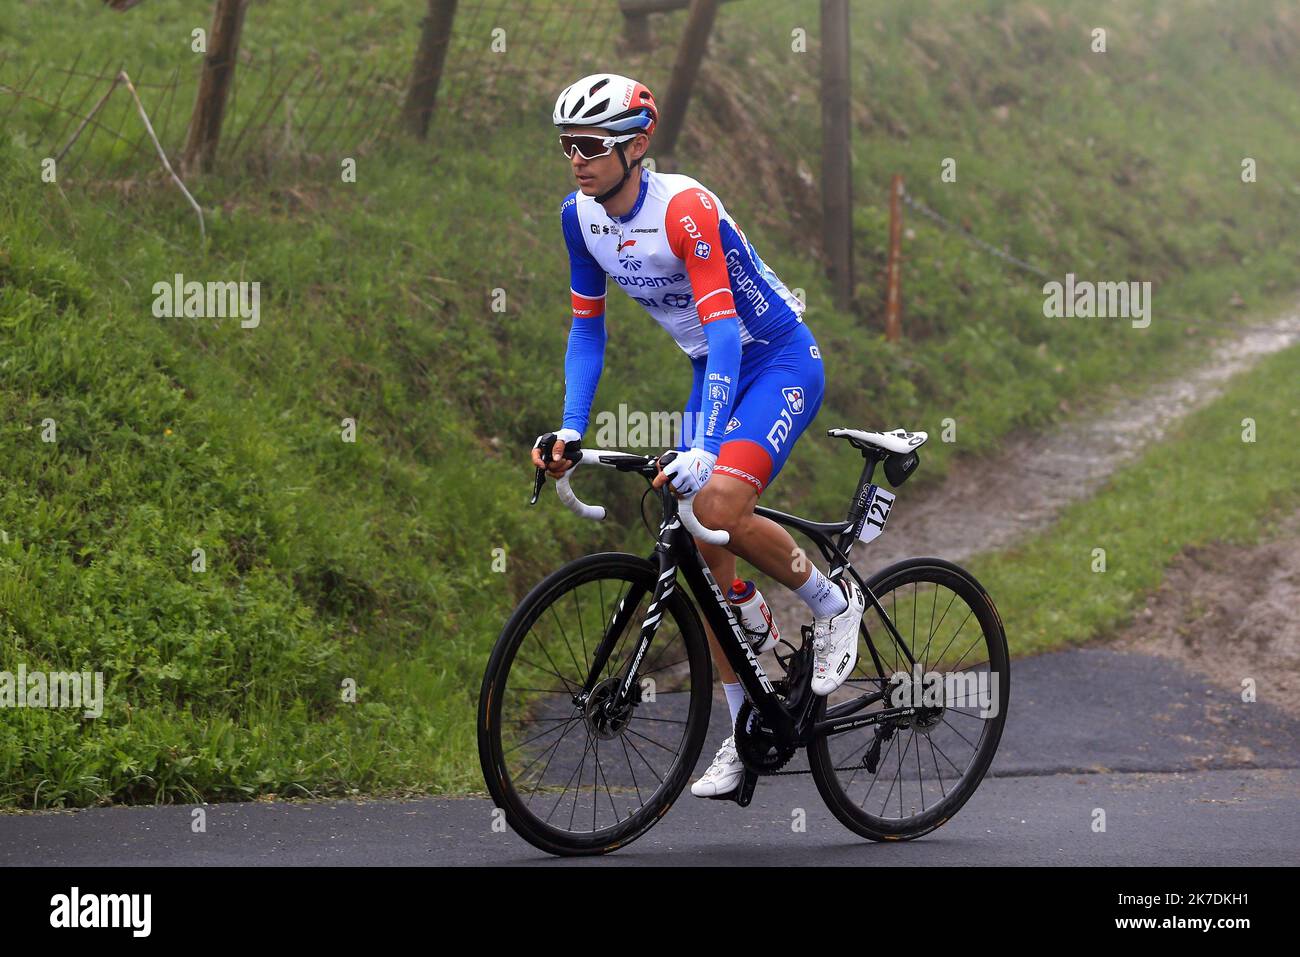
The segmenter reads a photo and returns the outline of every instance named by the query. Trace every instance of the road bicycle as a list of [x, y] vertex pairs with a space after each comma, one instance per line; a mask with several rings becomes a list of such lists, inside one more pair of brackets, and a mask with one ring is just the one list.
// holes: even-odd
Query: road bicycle
[[[857, 665], [842, 687], [826, 698], [811, 694], [812, 628], [804, 624], [798, 648], [783, 639], [774, 654], [774, 677], [763, 667], [696, 545], [696, 539], [725, 546], [728, 533], [706, 528], [695, 518], [690, 499], [678, 499], [666, 484], [657, 492], [662, 515], [651, 556], [609, 552], [579, 557], [532, 588], [508, 620], [489, 659], [481, 690], [478, 719], [479, 756], [489, 792], [513, 829], [533, 846], [558, 856], [610, 853], [639, 838], [667, 812], [688, 781], [704, 744], [712, 703], [712, 665], [700, 614], [709, 624], [747, 693], [733, 730], [745, 774], [738, 790], [721, 798], [747, 807], [760, 776], [810, 772], [827, 807], [849, 830], [874, 841], [915, 839], [944, 824], [970, 799], [993, 759], [1006, 718], [1010, 686], [1006, 637], [999, 614], [985, 589], [961, 567], [938, 558], [904, 559], [863, 580], [848, 559], [851, 548], [882, 533], [896, 496], [872, 481], [879, 464], [895, 489], [916, 469], [926, 433], [864, 431], [844, 428], [827, 432], [861, 450], [865, 463], [845, 521], [822, 523], [759, 505], [755, 511], [811, 539], [829, 564], [832, 581], [851, 574], [866, 598]], [[576, 472], [594, 465], [652, 479], [676, 452], [653, 457], [589, 448], [568, 443], [563, 457], [576, 463], [555, 485], [562, 503], [582, 517], [601, 521], [606, 510], [580, 501], [570, 483]], [[809, 771], [783, 770], [799, 749], [806, 750]], [[547, 461], [556, 437], [547, 436], [538, 445]], [[539, 468], [531, 502], [536, 503], [544, 476]]]

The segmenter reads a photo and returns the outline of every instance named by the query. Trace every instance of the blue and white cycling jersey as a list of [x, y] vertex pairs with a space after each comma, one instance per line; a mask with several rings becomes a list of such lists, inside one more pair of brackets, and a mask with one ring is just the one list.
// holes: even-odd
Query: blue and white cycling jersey
[[[824, 382], [817, 346], [802, 321], [803, 305], [762, 260], [718, 198], [691, 177], [642, 171], [637, 202], [626, 216], [610, 217], [594, 198], [578, 192], [567, 197], [560, 211], [570, 262], [573, 318], [566, 357], [565, 427], [584, 433], [603, 363], [605, 338], [604, 309], [607, 277], [619, 285], [662, 325], [691, 359], [697, 375], [685, 420], [689, 444], [720, 456], [714, 471], [750, 481], [761, 490], [778, 472], [794, 442], [820, 405]], [[766, 406], [756, 404], [760, 394], [771, 389]], [[767, 372], [789, 379], [780, 385]], [[792, 397], [783, 405], [783, 389]]]

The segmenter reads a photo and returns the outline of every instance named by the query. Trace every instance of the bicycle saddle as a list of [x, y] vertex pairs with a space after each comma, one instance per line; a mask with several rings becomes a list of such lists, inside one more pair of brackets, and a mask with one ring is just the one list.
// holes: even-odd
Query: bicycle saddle
[[828, 429], [828, 435], [847, 439], [857, 447], [871, 447], [892, 453], [905, 454], [915, 450], [927, 441], [929, 435], [925, 432], [911, 432], [901, 429], [897, 429], [890, 432], [877, 432], [846, 428]]

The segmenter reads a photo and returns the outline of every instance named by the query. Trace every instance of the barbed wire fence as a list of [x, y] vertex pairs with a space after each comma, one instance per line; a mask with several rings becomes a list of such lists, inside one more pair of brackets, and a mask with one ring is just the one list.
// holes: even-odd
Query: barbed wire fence
[[978, 237], [965, 228], [938, 213], [912, 195], [904, 188], [901, 192], [900, 197], [905, 205], [929, 219], [943, 229], [955, 234], [971, 245], [1021, 270], [1050, 281], [1056, 278], [1045, 271]]

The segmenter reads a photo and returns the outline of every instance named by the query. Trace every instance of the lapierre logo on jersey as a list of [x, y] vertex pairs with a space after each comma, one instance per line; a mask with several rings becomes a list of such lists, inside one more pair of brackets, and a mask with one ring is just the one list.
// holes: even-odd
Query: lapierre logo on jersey
[[708, 259], [711, 251], [711, 245], [703, 240], [697, 240], [695, 247], [695, 256], [700, 259]]
[[804, 393], [801, 387], [787, 387], [782, 390], [783, 395], [791, 412], [795, 414], [801, 414], [804, 409]]
[[697, 191], [696, 194], [701, 204], [705, 209], [712, 210], [713, 208], [708, 195], [702, 191]]

